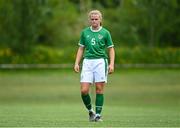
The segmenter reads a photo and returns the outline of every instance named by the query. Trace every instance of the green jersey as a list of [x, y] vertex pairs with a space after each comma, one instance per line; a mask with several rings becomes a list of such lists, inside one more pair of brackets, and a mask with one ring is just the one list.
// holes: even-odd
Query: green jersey
[[80, 39], [79, 44], [81, 47], [85, 47], [84, 59], [85, 58], [90, 59], [107, 58], [108, 58], [106, 51], [106, 48], [109, 48], [114, 46], [112, 41], [111, 36], [108, 30], [102, 27], [101, 26], [99, 30], [92, 30], [92, 28], [90, 27], [88, 27], [86, 28], [82, 31]]

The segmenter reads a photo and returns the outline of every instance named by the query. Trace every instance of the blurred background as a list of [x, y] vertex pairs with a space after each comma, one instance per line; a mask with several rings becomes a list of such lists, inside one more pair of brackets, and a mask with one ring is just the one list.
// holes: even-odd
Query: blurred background
[[81, 30], [88, 25], [87, 14], [91, 9], [99, 9], [103, 14], [103, 26], [107, 28], [111, 32], [116, 50], [116, 64], [180, 64], [180, 48], [179, 50], [180, 42], [180, 17], [179, 13], [180, 9], [180, 0], [99, 0], [26, 0], [0, 0], [0, 63], [2, 68], [2, 64], [73, 64], [75, 57]]
[[[180, 127], [180, 113], [179, 109], [180, 103], [180, 26], [180, 0], [0, 0], [0, 116], [0, 126], [82, 126], [89, 126], [97, 124], [88, 124], [86, 117], [85, 109], [80, 98], [79, 74], [74, 73], [73, 67], [81, 31], [83, 28], [88, 26], [88, 21], [87, 12], [93, 9], [99, 9], [103, 14], [103, 26], [111, 32], [112, 38], [115, 46], [116, 56], [115, 64], [116, 64], [115, 72], [109, 76], [107, 85], [105, 89], [105, 102], [103, 114], [106, 121], [98, 126], [122, 126], [157, 126], [167, 126]], [[94, 105], [95, 97], [94, 86], [92, 86], [90, 93], [92, 97], [92, 102]], [[71, 125], [68, 123], [74, 121]]]

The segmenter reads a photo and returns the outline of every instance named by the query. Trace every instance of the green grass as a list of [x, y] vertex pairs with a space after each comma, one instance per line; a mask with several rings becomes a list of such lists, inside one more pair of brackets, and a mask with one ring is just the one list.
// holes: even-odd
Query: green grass
[[[180, 127], [180, 69], [153, 69], [139, 70], [135, 70], [120, 70], [109, 76], [109, 81], [105, 89], [105, 102], [102, 115], [104, 122], [97, 123], [93, 122], [88, 122], [88, 116], [80, 98], [79, 89], [79, 75], [71, 71], [51, 70], [0, 70], [0, 126], [7, 127], [15, 126], [18, 127], [88, 127]], [[91, 94], [94, 104], [94, 87], [92, 87]]]

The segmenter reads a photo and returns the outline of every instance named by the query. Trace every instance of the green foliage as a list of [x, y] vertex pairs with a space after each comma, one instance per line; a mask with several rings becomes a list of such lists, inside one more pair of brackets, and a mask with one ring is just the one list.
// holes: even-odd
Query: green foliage
[[140, 47], [136, 47], [134, 48], [116, 48], [116, 63], [127, 64], [140, 64], [138, 63], [147, 64], [179, 64], [180, 62], [180, 49], [176, 48], [150, 48]]
[[0, 8], [0, 19], [4, 19], [0, 21], [1, 22], [0, 29], [1, 27], [0, 35], [1, 33], [3, 39], [1, 40], [0, 41], [7, 44], [3, 44], [9, 47], [11, 47], [12, 50], [17, 53], [26, 53], [30, 52], [31, 48], [34, 44], [36, 41], [38, 29], [39, 20], [40, 16], [40, 12], [38, 6], [38, 2], [35, 0], [7, 0], [9, 1], [2, 0], [1, 2], [2, 4]]
[[45, 10], [44, 11], [48, 9], [48, 14], [40, 26], [39, 40], [39, 43], [43, 45], [50, 46], [56, 46], [63, 47], [68, 46], [75, 42], [77, 42], [79, 34], [81, 30], [78, 25], [77, 27], [78, 18], [78, 14], [76, 9], [74, 5], [66, 0], [60, 0], [62, 1], [56, 0], [52, 0], [41, 10]]
[[[38, 46], [33, 49], [31, 54], [23, 55], [17, 54], [13, 52], [10, 48], [0, 50], [0, 62], [1, 64], [5, 63], [16, 64], [44, 64], [73, 64], [75, 60], [76, 52], [76, 51], [78, 47], [73, 48], [69, 47], [65, 48], [51, 48], [42, 46]], [[178, 48], [156, 48], [136, 47], [132, 48], [124, 47], [118, 47], [114, 49], [116, 50], [116, 64], [180, 64], [180, 49]]]
[[[178, 15], [179, 10], [180, 6], [179, 5], [178, 0], [158, 0], [160, 1], [154, 0], [124, 0], [121, 6], [118, 8], [105, 9], [105, 24], [111, 31], [113, 38], [116, 43], [117, 41], [119, 45], [132, 46], [142, 45], [150, 47], [154, 47], [175, 46], [179, 46], [179, 36], [178, 36], [180, 32], [179, 29], [177, 29], [180, 24], [180, 18]], [[141, 42], [141, 44], [138, 43]]]
[[[126, 59], [121, 60], [121, 59], [115, 60], [119, 63], [129, 62], [132, 63], [148, 63], [152, 62], [161, 63], [173, 63], [180, 62], [177, 58], [171, 50], [167, 50], [167, 52], [159, 53], [150, 48], [163, 47], [180, 47], [180, 28], [179, 30], [180, 23], [179, 10], [180, 8], [178, 0], [101, 0], [90, 0], [86, 1], [80, 0], [10, 0], [0, 0], [0, 48], [3, 53], [1, 63], [38, 63], [42, 62], [51, 63], [59, 63], [59, 60], [49, 58], [58, 57], [62, 58], [59, 53], [55, 53], [54, 49], [61, 49], [64, 55], [64, 49], [68, 49], [80, 40], [79, 39], [81, 30], [86, 26], [88, 26], [87, 11], [94, 9], [99, 9], [103, 14], [103, 26], [108, 29], [111, 33], [113, 41], [116, 47], [130, 47], [127, 49], [133, 49], [135, 54], [133, 55], [127, 51], [122, 53], [130, 56], [130, 60]], [[146, 59], [149, 57], [143, 57], [143, 52], [155, 58], [156, 61]], [[37, 56], [34, 52], [35, 50], [40, 57], [36, 61], [32, 61], [32, 57]], [[66, 52], [66, 54], [69, 58], [73, 58], [71, 52]], [[163, 57], [163, 62], [161, 56], [173, 56], [172, 59]], [[73, 59], [67, 60], [67, 58], [64, 58], [64, 62], [72, 62]], [[9, 54], [4, 56], [5, 51], [10, 51]], [[149, 51], [145, 49], [141, 47], [148, 47]], [[156, 60], [159, 55], [160, 61]], [[42, 48], [38, 48], [40, 44]], [[52, 52], [48, 49], [53, 49]], [[121, 58], [120, 54], [117, 55]], [[120, 53], [118, 49], [117, 53]], [[171, 51], [166, 55], [168, 51]], [[43, 53], [38, 53], [40, 51]], [[138, 54], [142, 53], [142, 55]]]
[[70, 63], [74, 63], [75, 55], [75, 51], [76, 49], [69, 48], [63, 49], [58, 49], [41, 46], [38, 46], [32, 50], [31, 54], [25, 54], [23, 55], [14, 53], [10, 48], [6, 49], [0, 50], [0, 62], [1, 64], [5, 63], [18, 64], [25, 64], [23, 63], [32, 64], [56, 64], [61, 63], [59, 64]]

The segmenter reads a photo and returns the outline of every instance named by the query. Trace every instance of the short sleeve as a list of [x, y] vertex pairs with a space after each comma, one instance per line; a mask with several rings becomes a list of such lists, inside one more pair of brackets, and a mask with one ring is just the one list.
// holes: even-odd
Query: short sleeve
[[82, 30], [80, 37], [80, 39], [78, 45], [82, 47], [86, 46], [85, 45], [84, 38], [84, 32]]
[[111, 35], [109, 31], [107, 31], [107, 38], [106, 42], [107, 48], [114, 47], [113, 41], [112, 40]]

